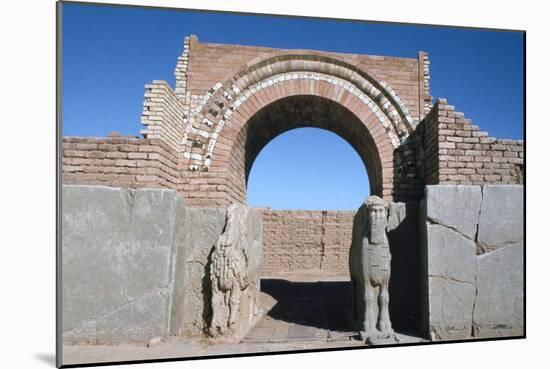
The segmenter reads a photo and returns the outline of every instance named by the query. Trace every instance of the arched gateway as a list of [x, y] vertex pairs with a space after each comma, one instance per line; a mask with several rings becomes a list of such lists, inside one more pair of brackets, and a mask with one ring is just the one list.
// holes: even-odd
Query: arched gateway
[[[258, 210], [245, 207], [247, 177], [260, 150], [279, 134], [297, 127], [318, 127], [337, 133], [357, 151], [366, 166], [372, 194], [394, 202], [389, 205], [387, 245], [391, 251], [390, 314], [394, 329], [417, 330], [433, 340], [502, 335], [504, 326], [511, 335], [524, 333], [520, 310], [522, 294], [521, 263], [523, 238], [521, 216], [523, 200], [521, 186], [493, 186], [523, 183], [524, 141], [496, 139], [481, 131], [443, 98], [432, 104], [429, 88], [429, 61], [422, 51], [415, 59], [200, 43], [195, 36], [186, 39], [183, 54], [177, 59], [175, 90], [164, 81], [154, 81], [145, 87], [142, 137], [63, 137], [61, 157], [63, 178], [63, 251], [64, 291], [63, 339], [67, 342], [147, 342], [151, 337], [175, 335], [186, 337], [203, 335], [208, 327], [223, 333], [226, 315], [229, 329], [245, 330], [254, 323], [260, 278], [275, 272], [313, 271], [331, 275], [348, 275], [348, 257], [356, 216], [353, 212]], [[232, 297], [229, 302], [209, 294], [224, 275], [215, 266], [233, 262], [242, 280], [230, 284]], [[147, 307], [151, 312], [119, 323], [118, 310]], [[104, 274], [117, 281], [117, 299], [105, 297]], [[503, 303], [502, 313], [487, 315], [496, 300]], [[83, 266], [103, 265], [102, 273], [81, 271]], [[339, 299], [319, 299], [325, 302], [346, 301], [346, 289]], [[153, 328], [149, 316], [160, 317]], [[493, 286], [506, 286], [495, 295]], [[330, 312], [317, 305], [315, 309], [323, 314]]]
[[[352, 145], [364, 162], [370, 179], [371, 192], [388, 199], [418, 198], [420, 178], [418, 168], [421, 160], [410, 138], [430, 101], [427, 86], [427, 60], [424, 53], [419, 53], [418, 59], [388, 58], [311, 51], [279, 50], [226, 45], [200, 44], [193, 35], [186, 43], [185, 49], [176, 69], [177, 84], [174, 98], [179, 99], [182, 117], [179, 129], [173, 129], [173, 143], [180, 155], [180, 164], [183, 171], [181, 189], [192, 205], [227, 205], [233, 202], [246, 203], [246, 184], [251, 166], [261, 149], [276, 136], [290, 129], [307, 126], [327, 129], [339, 135]], [[151, 116], [147, 92], [143, 123], [149, 127], [141, 132], [147, 137], [162, 137], [167, 129]], [[395, 90], [388, 80], [396, 82]]]

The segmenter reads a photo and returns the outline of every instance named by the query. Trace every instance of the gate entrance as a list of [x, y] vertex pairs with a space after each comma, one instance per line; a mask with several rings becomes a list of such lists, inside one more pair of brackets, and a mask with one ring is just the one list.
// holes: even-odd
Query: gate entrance
[[245, 338], [245, 342], [276, 342], [310, 341], [315, 342], [324, 341], [345, 343], [357, 335], [352, 325], [348, 314], [349, 308], [350, 285], [349, 278], [345, 277], [339, 278], [318, 276], [314, 277], [295, 273], [293, 278], [268, 278], [261, 281], [262, 292], [261, 296], [263, 307], [269, 309], [263, 320], [251, 330]]

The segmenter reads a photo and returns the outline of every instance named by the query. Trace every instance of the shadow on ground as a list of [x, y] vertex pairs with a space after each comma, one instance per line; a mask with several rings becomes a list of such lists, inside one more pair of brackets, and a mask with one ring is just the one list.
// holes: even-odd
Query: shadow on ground
[[[332, 332], [337, 335], [342, 334], [350, 335], [351, 331], [357, 333], [353, 326], [350, 315], [351, 291], [351, 282], [338, 280], [334, 281], [292, 281], [281, 278], [267, 278], [261, 280], [261, 291], [270, 296], [277, 302], [267, 313], [267, 317], [290, 325], [289, 338], [293, 338], [293, 335], [302, 335], [306, 333], [298, 331], [300, 327], [311, 327], [317, 329], [322, 329]], [[410, 314], [406, 309], [396, 309], [396, 305], [392, 310], [392, 303], [390, 299], [390, 311], [393, 328], [396, 332], [414, 337], [421, 337], [417, 322], [408, 318]], [[397, 316], [396, 311], [401, 315]]]
[[303, 326], [307, 326], [334, 331], [350, 332], [354, 330], [346, 313], [349, 309], [351, 287], [349, 281], [328, 281], [306, 282], [295, 282], [282, 279], [261, 279], [261, 290], [275, 299], [277, 302], [267, 314], [271, 318]]

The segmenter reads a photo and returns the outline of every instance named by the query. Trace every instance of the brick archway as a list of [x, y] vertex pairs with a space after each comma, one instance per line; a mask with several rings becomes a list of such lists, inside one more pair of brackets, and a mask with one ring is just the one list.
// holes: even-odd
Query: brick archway
[[303, 127], [314, 127], [328, 130], [340, 136], [354, 148], [363, 161], [369, 177], [371, 192], [383, 196], [390, 197], [392, 189], [393, 157], [393, 149], [390, 141], [377, 124], [375, 116], [371, 113], [363, 112], [353, 105], [354, 100], [350, 98], [343, 104], [318, 91], [308, 94], [296, 86], [292, 94], [274, 95], [268, 100], [262, 99], [262, 107], [256, 110], [252, 102], [243, 106], [244, 115], [235, 115], [230, 131], [228, 128], [225, 138], [234, 142], [229, 151], [224, 145], [216, 146], [211, 157], [211, 166], [230, 168], [227, 174], [228, 194], [232, 201], [246, 202], [246, 185], [251, 167], [258, 154], [273, 138], [291, 129]]
[[[217, 203], [246, 202], [246, 182], [250, 168], [257, 153], [275, 136], [287, 130], [301, 126], [325, 128], [339, 135], [351, 144], [362, 158], [370, 178], [372, 192], [389, 199], [394, 199], [395, 164], [403, 161], [399, 148], [414, 130], [417, 124], [397, 94], [384, 81], [376, 81], [365, 72], [348, 61], [316, 52], [303, 51], [291, 52], [275, 52], [267, 57], [257, 58], [248, 63], [223, 83], [218, 82], [209, 90], [197, 108], [191, 112], [183, 139], [184, 166], [188, 171], [188, 195], [191, 199], [202, 172], [210, 172], [211, 183], [217, 182]], [[260, 120], [271, 124], [259, 124]]]

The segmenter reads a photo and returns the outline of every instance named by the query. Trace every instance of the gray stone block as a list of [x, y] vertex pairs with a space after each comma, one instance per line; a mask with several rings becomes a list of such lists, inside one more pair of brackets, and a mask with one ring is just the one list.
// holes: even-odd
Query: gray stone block
[[[460, 186], [426, 186], [426, 196], [421, 205], [421, 247], [427, 270], [424, 280], [426, 284], [422, 291], [423, 325], [433, 339], [439, 340], [468, 338], [472, 335], [479, 337], [517, 336], [523, 333], [523, 186], [508, 185]], [[472, 232], [477, 227], [477, 238], [471, 239]], [[484, 254], [477, 256], [473, 253], [475, 249]], [[480, 216], [475, 216], [477, 208]]]
[[156, 337], [166, 337], [167, 333], [167, 321], [170, 299], [170, 292], [169, 288], [164, 288], [148, 292], [99, 318], [97, 322], [97, 344], [128, 343], [144, 343]]
[[472, 314], [476, 290], [475, 286], [476, 260], [474, 242], [452, 229], [439, 225], [427, 225], [426, 233], [428, 252], [429, 333], [431, 338], [435, 340], [457, 339], [469, 337], [471, 332]]
[[428, 221], [446, 226], [454, 229], [470, 239], [475, 239], [481, 204], [482, 195], [480, 186], [452, 185], [434, 185], [430, 186], [426, 186], [426, 215]]
[[[227, 209], [199, 208], [187, 209], [182, 198], [174, 190], [152, 189], [126, 189], [97, 186], [63, 186], [62, 231], [62, 321], [63, 339], [65, 343], [113, 344], [122, 343], [146, 343], [153, 338], [165, 338], [168, 334], [185, 336], [202, 335], [210, 313], [210, 277], [208, 273], [208, 262], [214, 244], [224, 230]], [[262, 241], [261, 213], [248, 208], [246, 222], [246, 248], [251, 282], [245, 293], [245, 302], [242, 306], [243, 327], [248, 327], [254, 315], [259, 289]]]
[[177, 273], [183, 273], [181, 279], [183, 283], [176, 288], [175, 297], [179, 294], [186, 297], [184, 303], [175, 304], [174, 309], [180, 309], [181, 313], [175, 321], [176, 326], [172, 330], [183, 336], [193, 336], [202, 335], [208, 318], [210, 314], [209, 300], [210, 286], [210, 276], [205, 273], [211, 251], [216, 241], [223, 231], [225, 223], [226, 208], [187, 208], [188, 217], [187, 224], [188, 228], [186, 244], [180, 244], [179, 248], [186, 248], [186, 252], [179, 255]]
[[[212, 313], [210, 304], [211, 294], [211, 283], [208, 265], [210, 255], [217, 240], [224, 230], [226, 218], [227, 208], [186, 208], [187, 216], [185, 236], [181, 236], [183, 241], [177, 243], [178, 247], [176, 266], [176, 275], [172, 313], [171, 333], [186, 337], [203, 335]], [[260, 270], [262, 251], [262, 239], [261, 212], [254, 209], [248, 209], [246, 222], [247, 226], [247, 254], [249, 262], [249, 272], [251, 284], [244, 293], [247, 297], [247, 303], [241, 305], [241, 316], [246, 317], [254, 316], [252, 309], [257, 294], [260, 288]]]
[[524, 334], [523, 318], [524, 312], [523, 300], [524, 296], [523, 271], [523, 243], [506, 246], [494, 251], [477, 257], [477, 292], [473, 317], [473, 332], [475, 337], [520, 336]]
[[[170, 287], [174, 232], [177, 217], [175, 209], [179, 197], [174, 190], [152, 189], [125, 189], [96, 186], [64, 186], [62, 196], [62, 327], [67, 340], [91, 339], [88, 332], [83, 327], [90, 325], [90, 321], [103, 322], [104, 328], [106, 318], [131, 301], [137, 301], [151, 292]], [[125, 327], [121, 321], [119, 327], [127, 332], [137, 328], [134, 324], [142, 324], [129, 317]], [[154, 332], [167, 332], [168, 316], [165, 312], [162, 321], [163, 328], [156, 327]], [[122, 333], [116, 335], [113, 331], [109, 337], [125, 339]], [[161, 310], [167, 312], [168, 301], [164, 301]]]
[[524, 238], [523, 229], [523, 194], [524, 188], [520, 185], [483, 185], [483, 199], [479, 221], [478, 242], [486, 246], [490, 249], [513, 243], [521, 242]]

